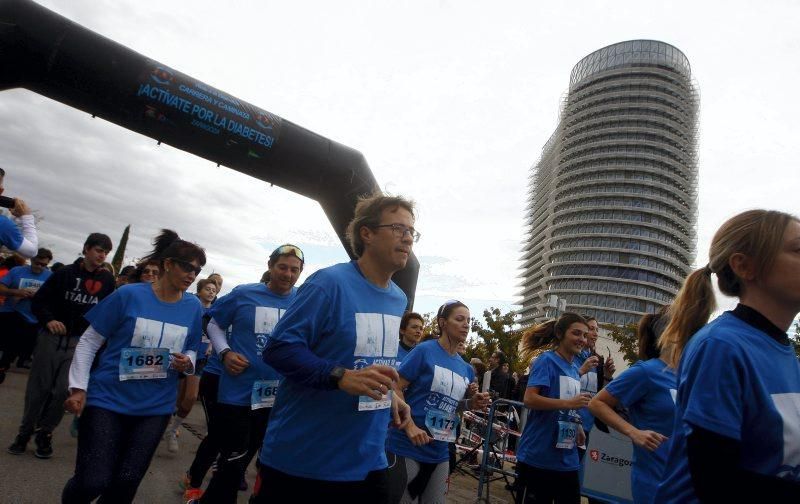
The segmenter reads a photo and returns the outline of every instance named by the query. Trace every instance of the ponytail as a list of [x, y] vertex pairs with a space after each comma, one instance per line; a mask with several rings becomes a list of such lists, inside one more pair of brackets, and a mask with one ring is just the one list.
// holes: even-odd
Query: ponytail
[[162, 229], [161, 233], [155, 237], [152, 243], [153, 249], [150, 253], [143, 258], [140, 264], [145, 264], [149, 261], [157, 261], [161, 268], [162, 274], [164, 270], [163, 263], [165, 259], [176, 259], [188, 262], [195, 260], [203, 267], [206, 262], [206, 257], [205, 252], [202, 248], [195, 244], [181, 239], [175, 231], [167, 229]]
[[693, 334], [705, 325], [716, 307], [715, 297], [708, 267], [692, 272], [685, 281], [669, 311], [671, 319], [659, 340], [659, 346], [665, 353], [666, 361], [670, 367], [677, 368], [684, 348]]
[[586, 324], [586, 320], [580, 315], [573, 313], [564, 313], [557, 319], [552, 319], [537, 325], [525, 331], [522, 336], [519, 347], [520, 355], [525, 362], [529, 362], [532, 358], [545, 350], [557, 347], [564, 335], [572, 324], [576, 322]]

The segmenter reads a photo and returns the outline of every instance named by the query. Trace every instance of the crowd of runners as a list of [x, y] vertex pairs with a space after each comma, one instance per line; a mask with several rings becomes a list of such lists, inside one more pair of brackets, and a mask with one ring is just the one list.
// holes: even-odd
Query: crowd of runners
[[[495, 353], [491, 373], [461, 357], [470, 329], [470, 309], [457, 299], [445, 302], [436, 313], [433, 338], [420, 342], [424, 318], [407, 310], [407, 297], [390, 278], [404, 267], [418, 239], [413, 203], [401, 197], [374, 195], [360, 199], [346, 234], [355, 260], [321, 269], [295, 287], [307, 260], [301, 248], [287, 243], [274, 249], [258, 282], [240, 285], [221, 297], [222, 276], [200, 278], [207, 259], [203, 248], [165, 229], [153, 241], [153, 249], [144, 259], [116, 274], [106, 261], [113, 244], [106, 234], [90, 233], [76, 262], [56, 268], [51, 251], [39, 247], [33, 218], [24, 202], [16, 199], [9, 218], [0, 217], [0, 242], [18, 255], [0, 281], [1, 381], [11, 363], [30, 368], [18, 434], [6, 451], [22, 457], [33, 439], [33, 455], [44, 460], [52, 456], [52, 434], [66, 412], [73, 414], [78, 443], [74, 473], [60, 495], [63, 503], [132, 502], [160, 442], [180, 453], [178, 431], [199, 397], [208, 430], [184, 474], [174, 475], [186, 502], [235, 503], [240, 490], [249, 489], [244, 474], [255, 457], [259, 474], [249, 496], [252, 503], [318, 502], [445, 503], [451, 451], [464, 410], [483, 411], [512, 384], [494, 381], [502, 356]], [[569, 312], [525, 330], [519, 347], [530, 366], [514, 384], [529, 414], [517, 447], [517, 502], [580, 503], [580, 466], [594, 424], [606, 425], [631, 438], [635, 450], [631, 484], [635, 502], [797, 502], [800, 489], [800, 364], [786, 332], [800, 309], [800, 220], [781, 212], [755, 210], [732, 217], [714, 235], [707, 265], [690, 274], [672, 305], [641, 319], [638, 336], [640, 361], [615, 377], [615, 362], [595, 353], [598, 320]], [[709, 322], [714, 308], [713, 274], [722, 293], [739, 298], [739, 306]]]

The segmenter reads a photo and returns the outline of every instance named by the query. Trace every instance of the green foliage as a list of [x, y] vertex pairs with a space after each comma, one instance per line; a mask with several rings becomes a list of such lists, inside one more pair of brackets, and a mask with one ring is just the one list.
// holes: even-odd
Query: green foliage
[[522, 333], [522, 329], [514, 329], [516, 314], [513, 310], [503, 314], [500, 309], [492, 307], [483, 311], [483, 323], [476, 318], [472, 318], [471, 330], [476, 336], [467, 341], [467, 349], [465, 357], [468, 361], [473, 357], [479, 357], [488, 367], [488, 359], [494, 351], [500, 350], [507, 356], [510, 366], [510, 372], [516, 371], [522, 375], [528, 365], [521, 360], [518, 347]]
[[130, 225], [127, 225], [123, 233], [115, 252], [114, 256], [111, 263], [115, 271], [118, 273], [120, 272], [124, 258], [125, 251], [127, 244], [130, 229]]
[[628, 365], [632, 365], [639, 360], [638, 356], [637, 329], [637, 323], [631, 323], [624, 326], [620, 326], [613, 324], [602, 324], [601, 327], [609, 332], [609, 336], [619, 345], [620, 351]]

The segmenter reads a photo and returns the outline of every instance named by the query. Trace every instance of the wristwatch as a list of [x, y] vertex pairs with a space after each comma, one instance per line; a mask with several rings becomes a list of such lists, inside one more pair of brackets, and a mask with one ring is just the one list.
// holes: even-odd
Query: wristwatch
[[329, 375], [329, 387], [332, 389], [337, 389], [340, 381], [345, 373], [345, 368], [339, 366], [335, 366]]
[[231, 349], [230, 348], [226, 348], [219, 353], [219, 357], [220, 361], [224, 363], [224, 358], [227, 353], [231, 351]]

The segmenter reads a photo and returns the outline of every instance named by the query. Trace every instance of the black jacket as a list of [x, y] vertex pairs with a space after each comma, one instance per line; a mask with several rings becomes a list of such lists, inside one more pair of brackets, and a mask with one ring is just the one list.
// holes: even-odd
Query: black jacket
[[52, 274], [38, 290], [32, 300], [32, 311], [43, 327], [49, 322], [55, 320], [63, 323], [66, 327], [68, 336], [79, 336], [85, 331], [89, 324], [83, 317], [85, 313], [102, 299], [112, 293], [115, 287], [114, 277], [108, 271], [99, 268], [92, 272], [87, 271], [83, 266], [83, 259], [79, 258], [73, 264], [65, 266]]

